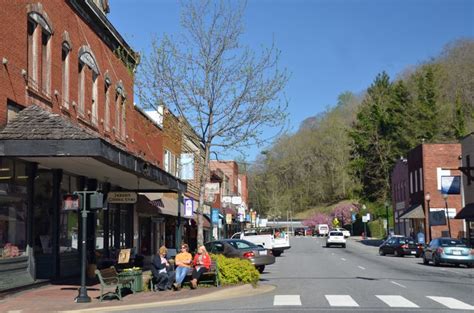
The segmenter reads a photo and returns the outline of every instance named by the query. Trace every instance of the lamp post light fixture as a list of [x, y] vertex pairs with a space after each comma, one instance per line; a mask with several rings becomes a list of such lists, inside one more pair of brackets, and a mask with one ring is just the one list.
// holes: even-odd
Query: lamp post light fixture
[[427, 208], [428, 226], [428, 231], [429, 239], [426, 241], [429, 242], [432, 240], [431, 228], [430, 213], [430, 203], [431, 197], [429, 192], [427, 192], [425, 196], [425, 200], [427, 203]]
[[448, 195], [449, 194], [445, 193], [443, 194], [443, 198], [445, 202], [445, 210], [447, 218], [448, 230], [449, 236], [451, 239], [451, 234], [450, 219], [449, 215], [447, 199], [448, 199]]

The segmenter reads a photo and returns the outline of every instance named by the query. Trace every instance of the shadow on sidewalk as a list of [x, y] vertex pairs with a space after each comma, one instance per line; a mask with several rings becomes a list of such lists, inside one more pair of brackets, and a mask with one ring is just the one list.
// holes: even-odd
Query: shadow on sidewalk
[[362, 239], [357, 241], [367, 246], [371, 246], [376, 247], [380, 246], [383, 242], [383, 240], [381, 239]]

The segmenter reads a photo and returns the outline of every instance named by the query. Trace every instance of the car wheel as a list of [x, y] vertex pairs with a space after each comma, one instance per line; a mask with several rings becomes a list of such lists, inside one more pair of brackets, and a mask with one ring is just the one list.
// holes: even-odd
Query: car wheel
[[282, 251], [272, 251], [272, 253], [275, 257], [279, 257], [282, 253]]
[[328, 244], [326, 244], [326, 248], [329, 248], [331, 246]]
[[342, 248], [346, 248], [346, 244], [344, 244], [343, 243]]
[[454, 267], [460, 267], [460, 264], [458, 263], [453, 264], [456, 266]]
[[380, 248], [379, 250], [379, 254], [380, 256], [384, 256], [385, 254]]
[[394, 250], [394, 256], [396, 257], [400, 257], [401, 256], [398, 250]]
[[467, 268], [474, 268], [474, 263], [470, 263], [472, 264], [466, 264]]
[[265, 268], [265, 266], [263, 265], [259, 266], [256, 267], [259, 272], [259, 273], [263, 273]]
[[423, 253], [423, 263], [424, 265], [428, 265], [429, 263], [429, 259], [428, 261]]

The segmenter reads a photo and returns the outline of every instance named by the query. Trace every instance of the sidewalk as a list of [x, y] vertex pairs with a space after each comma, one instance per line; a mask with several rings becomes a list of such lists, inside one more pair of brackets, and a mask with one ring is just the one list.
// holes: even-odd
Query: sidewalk
[[152, 307], [193, 303], [205, 301], [214, 301], [228, 298], [254, 295], [271, 291], [275, 287], [268, 285], [260, 285], [256, 288], [249, 285], [232, 286], [224, 287], [215, 287], [201, 286], [194, 290], [188, 288], [184, 288], [179, 291], [141, 292], [124, 296], [122, 302], [113, 297], [112, 300], [104, 300], [101, 304], [98, 299], [100, 292], [100, 286], [99, 284], [87, 287], [88, 294], [91, 298], [91, 303], [75, 303], [74, 298], [78, 295], [77, 285], [50, 285], [20, 292], [12, 294], [0, 299], [0, 312], [24, 313], [31, 312], [101, 312]]

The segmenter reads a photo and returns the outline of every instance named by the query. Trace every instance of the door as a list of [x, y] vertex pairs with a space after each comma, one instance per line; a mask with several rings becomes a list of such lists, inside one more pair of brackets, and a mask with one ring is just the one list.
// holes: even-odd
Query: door
[[153, 254], [151, 243], [151, 219], [148, 217], [140, 217], [139, 220], [139, 254], [146, 256], [149, 256]]

